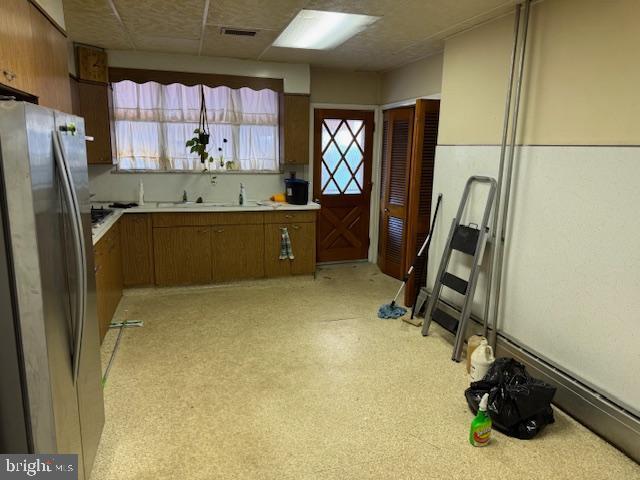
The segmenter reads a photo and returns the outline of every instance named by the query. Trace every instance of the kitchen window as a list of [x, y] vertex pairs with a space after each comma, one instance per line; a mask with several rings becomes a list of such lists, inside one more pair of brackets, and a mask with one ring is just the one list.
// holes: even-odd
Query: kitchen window
[[241, 171], [268, 172], [279, 171], [278, 104], [278, 93], [270, 89], [254, 90], [246, 87], [234, 89], [225, 86], [211, 87], [204, 85], [189, 86], [176, 83], [165, 85], [155, 82], [137, 83], [127, 80], [113, 83], [114, 120], [117, 166], [119, 171], [202, 171], [204, 167], [197, 153], [191, 153], [185, 143], [194, 136], [194, 130], [198, 127], [203, 93], [210, 133], [210, 138], [207, 151], [215, 161], [207, 163], [207, 168], [217, 171], [226, 171], [228, 161]]

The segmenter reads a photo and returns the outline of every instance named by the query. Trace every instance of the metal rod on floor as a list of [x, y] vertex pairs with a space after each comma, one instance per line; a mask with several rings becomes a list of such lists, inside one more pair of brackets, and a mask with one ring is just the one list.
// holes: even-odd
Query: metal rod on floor
[[125, 320], [125, 321], [110, 325], [110, 328], [119, 328], [118, 335], [112, 352], [104, 374], [102, 378], [102, 382], [103, 388], [106, 383], [118, 349], [119, 347], [124, 330], [128, 327], [139, 327], [143, 326], [142, 321], [131, 320], [129, 321]]
[[493, 259], [495, 258], [498, 245], [496, 234], [498, 224], [499, 210], [501, 205], [503, 176], [511, 108], [513, 87], [519, 32], [521, 5], [517, 4], [515, 10], [513, 41], [511, 56], [507, 91], [504, 110], [504, 117], [499, 162], [499, 170], [497, 180], [497, 189], [493, 207], [493, 216], [491, 229], [490, 233], [492, 241], [492, 261], [489, 265], [487, 275], [486, 294], [483, 317], [484, 323], [483, 335], [487, 338], [489, 325], [489, 311], [491, 296], [493, 276]]
[[516, 146], [516, 140], [523, 72], [524, 70], [530, 8], [530, 0], [526, 0], [524, 9], [522, 43], [519, 58], [518, 73], [514, 103], [513, 122], [511, 133], [510, 146], [505, 181], [506, 181], [504, 195], [503, 210], [501, 213], [501, 221], [498, 225], [499, 230], [496, 234], [497, 242], [493, 263], [493, 270], [495, 274], [495, 290], [492, 301], [492, 309], [491, 324], [493, 327], [491, 343], [495, 348], [497, 337], [497, 323], [502, 276], [502, 271], [505, 241], [505, 235], [508, 217], [508, 211], [513, 170], [514, 157]]

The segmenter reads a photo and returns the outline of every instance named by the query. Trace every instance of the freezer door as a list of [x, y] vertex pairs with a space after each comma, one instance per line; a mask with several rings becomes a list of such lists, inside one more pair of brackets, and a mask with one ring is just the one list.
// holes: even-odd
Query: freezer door
[[[68, 307], [63, 300], [68, 295], [65, 290], [62, 295], [56, 294], [66, 286], [61, 270], [60, 239], [56, 221], [52, 231], [47, 230], [48, 224], [47, 215], [56, 218], [60, 214], [56, 188], [53, 183], [52, 145], [53, 113], [44, 109], [30, 108], [27, 104], [16, 102], [0, 102], [0, 146], [6, 205], [4, 220], [12, 263], [20, 343], [18, 347], [23, 358], [24, 384], [27, 395], [27, 418], [34, 452], [57, 452], [60, 444], [80, 452], [79, 421], [76, 408], [74, 413], [55, 405], [75, 405], [75, 392], [68, 369], [70, 362], [68, 335]], [[45, 255], [56, 250], [49, 242], [58, 243], [56, 255]], [[59, 431], [56, 423], [67, 426], [68, 431]], [[44, 238], [38, 238], [45, 231]]]
[[25, 399], [22, 386], [23, 375], [18, 346], [17, 327], [17, 317], [15, 309], [15, 290], [12, 277], [10, 273], [12, 260], [5, 235], [6, 230], [4, 226], [3, 213], [5, 209], [5, 191], [2, 179], [2, 162], [0, 162], [0, 386], [0, 410], [1, 414], [0, 429], [0, 452], [7, 453], [22, 453], [30, 451], [30, 439], [28, 435], [27, 419], [25, 413]]
[[[92, 468], [104, 423], [104, 406], [101, 376], [100, 344], [98, 328], [95, 291], [95, 282], [94, 261], [90, 215], [89, 186], [88, 181], [84, 122], [82, 118], [55, 111], [56, 134], [60, 138], [64, 158], [69, 168], [72, 183], [78, 203], [84, 238], [86, 271], [85, 314], [80, 351], [80, 359], [77, 382], [78, 405], [82, 438], [83, 461], [87, 479]], [[75, 134], [70, 134], [68, 127], [72, 123], [75, 127]], [[72, 242], [65, 242], [68, 247]]]

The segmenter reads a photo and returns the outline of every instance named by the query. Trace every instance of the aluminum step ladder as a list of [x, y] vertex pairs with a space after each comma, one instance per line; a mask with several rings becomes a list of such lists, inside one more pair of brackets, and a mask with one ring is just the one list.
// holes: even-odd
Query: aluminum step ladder
[[[460, 361], [475, 291], [486, 244], [489, 237], [489, 229], [488, 224], [493, 207], [497, 183], [494, 178], [483, 176], [472, 176], [467, 180], [456, 216], [452, 221], [450, 230], [437, 274], [435, 283], [425, 313], [422, 329], [422, 336], [428, 335], [431, 320], [435, 321], [444, 328], [455, 335], [455, 340], [452, 357], [455, 362]], [[474, 224], [464, 225], [460, 223], [468, 202], [471, 189], [476, 184], [488, 184], [489, 188], [481, 224]], [[453, 290], [464, 296], [461, 314], [458, 320], [437, 307], [443, 285]], [[465, 280], [448, 272], [447, 270], [453, 250], [460, 252], [473, 258], [470, 270], [469, 280]], [[426, 289], [420, 293], [421, 298], [417, 301], [417, 307], [422, 307], [426, 298]]]

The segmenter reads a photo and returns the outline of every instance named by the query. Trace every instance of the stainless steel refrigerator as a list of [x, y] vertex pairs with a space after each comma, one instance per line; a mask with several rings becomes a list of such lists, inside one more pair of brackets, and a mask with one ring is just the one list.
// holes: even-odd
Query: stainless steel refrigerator
[[0, 453], [78, 453], [79, 479], [89, 478], [104, 423], [104, 410], [95, 297], [95, 285], [84, 125], [84, 119], [24, 102], [0, 101]]

